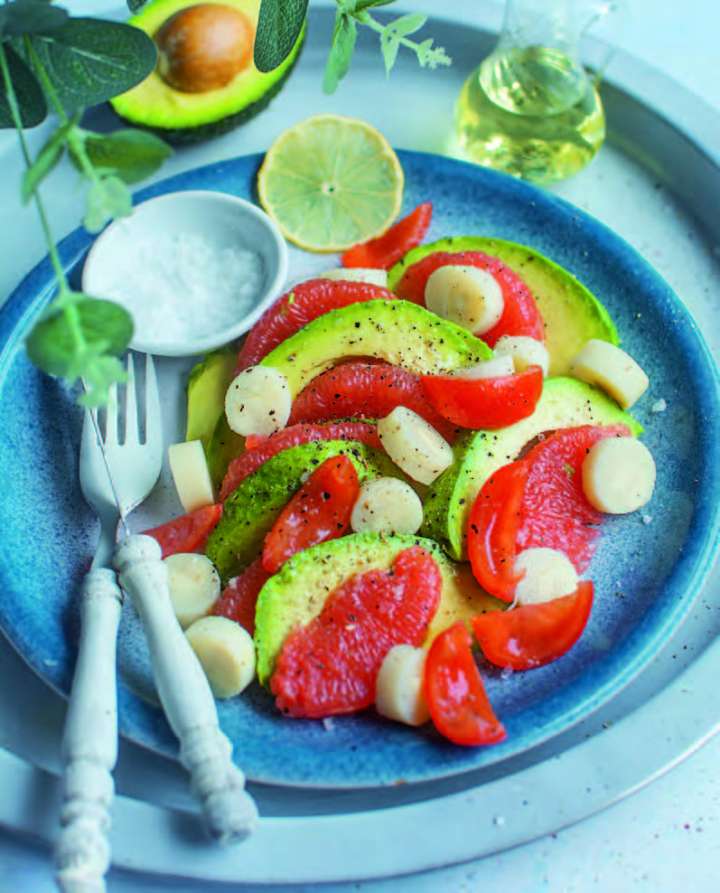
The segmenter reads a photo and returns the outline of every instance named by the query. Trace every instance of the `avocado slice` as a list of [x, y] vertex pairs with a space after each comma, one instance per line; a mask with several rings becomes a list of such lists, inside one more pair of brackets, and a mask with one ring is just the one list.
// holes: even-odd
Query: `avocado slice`
[[421, 533], [438, 541], [450, 556], [459, 560], [464, 558], [467, 521], [474, 501], [484, 482], [499, 468], [515, 460], [528, 442], [543, 432], [589, 424], [598, 425], [625, 424], [635, 436], [642, 432], [642, 426], [601, 391], [577, 379], [558, 377], [545, 380], [543, 392], [533, 414], [527, 418], [503, 429], [468, 432], [459, 437], [454, 447], [455, 461], [430, 487], [424, 503], [424, 522]]
[[550, 355], [550, 376], [567, 374], [571, 360], [588, 340], [595, 338], [619, 344], [618, 333], [606, 309], [592, 293], [565, 269], [527, 246], [500, 239], [476, 236], [447, 238], [412, 249], [389, 273], [388, 286], [393, 291], [408, 267], [434, 252], [450, 252], [479, 251], [498, 258], [523, 279], [535, 297], [545, 324], [547, 349]]
[[439, 566], [443, 580], [440, 604], [428, 631], [426, 645], [437, 635], [458, 620], [465, 621], [481, 613], [502, 608], [503, 604], [485, 593], [475, 581], [468, 567], [454, 564], [444, 555], [435, 542], [415, 536], [383, 536], [373, 533], [354, 534], [309, 548], [290, 559], [265, 585], [259, 595], [256, 611], [255, 637], [258, 677], [263, 684], [269, 680], [277, 657], [288, 633], [297, 626], [304, 626], [320, 613], [327, 596], [352, 575], [375, 569], [387, 569], [401, 551], [416, 545], [421, 546], [433, 555]]
[[224, 402], [227, 389], [232, 380], [237, 358], [236, 351], [227, 348], [209, 353], [202, 361], [194, 366], [189, 375], [187, 387], [187, 402], [186, 441], [201, 440], [207, 453], [219, 420], [224, 413]]
[[246, 478], [225, 502], [223, 516], [208, 540], [206, 554], [213, 561], [224, 583], [257, 558], [262, 548], [263, 541], [279, 514], [315, 467], [333, 456], [346, 455], [354, 465], [361, 481], [376, 476], [402, 476], [386, 455], [359, 442], [338, 440], [308, 443], [286, 449], [272, 457], [257, 470]]
[[[305, 35], [305, 26], [288, 57], [274, 70], [263, 74], [253, 64], [251, 51], [249, 60], [226, 85], [203, 92], [184, 92], [173, 87], [162, 78], [158, 68], [136, 87], [110, 101], [115, 111], [121, 118], [136, 126], [151, 130], [172, 144], [190, 144], [218, 136], [249, 120], [264, 108], [283, 86], [299, 56]], [[171, 17], [183, 10], [197, 5], [197, 0], [152, 0], [128, 21], [154, 38], [162, 27]], [[258, 23], [260, 0], [223, 0], [223, 5], [237, 9], [246, 17], [254, 32]]]
[[287, 377], [293, 399], [308, 382], [341, 359], [350, 356], [375, 357], [405, 368], [417, 374], [441, 374], [460, 367], [470, 366], [489, 358], [493, 354], [486, 344], [466, 330], [437, 316], [426, 309], [410, 302], [399, 300], [373, 300], [349, 305], [329, 312], [315, 319], [280, 344], [262, 360], [260, 364], [275, 367]]
[[206, 449], [206, 456], [211, 480], [215, 489], [219, 489], [231, 461], [244, 451], [245, 438], [230, 429], [224, 411], [218, 419], [209, 443]]

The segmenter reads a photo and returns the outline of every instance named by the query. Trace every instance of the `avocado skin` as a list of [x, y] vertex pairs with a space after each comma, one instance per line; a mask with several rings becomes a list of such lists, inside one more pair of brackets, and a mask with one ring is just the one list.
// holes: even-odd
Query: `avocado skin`
[[208, 540], [206, 554], [215, 565], [224, 584], [255, 560], [261, 552], [264, 539], [280, 513], [310, 473], [324, 461], [334, 456], [345, 455], [351, 460], [361, 481], [381, 475], [402, 476], [385, 455], [359, 442], [338, 440], [313, 442], [292, 447], [273, 456], [244, 480], [225, 502], [223, 516]]
[[485, 253], [500, 260], [524, 281], [534, 295], [545, 323], [547, 348], [550, 354], [550, 374], [554, 376], [567, 375], [572, 358], [589, 339], [595, 338], [619, 345], [618, 332], [607, 310], [595, 296], [566, 269], [528, 246], [502, 239], [480, 236], [456, 236], [419, 246], [411, 250], [388, 274], [388, 288], [395, 290], [407, 269], [434, 252], [456, 253], [472, 251]]
[[180, 128], [163, 128], [146, 126], [120, 115], [114, 110], [117, 117], [136, 128], [154, 134], [174, 146], [186, 146], [195, 145], [221, 136], [250, 120], [263, 111], [282, 89], [295, 67], [304, 49], [305, 37], [303, 32], [301, 45], [288, 68], [260, 99], [234, 113], [213, 122], [192, 127]]
[[426, 643], [455, 622], [469, 622], [470, 618], [484, 612], [503, 609], [505, 605], [483, 592], [474, 579], [467, 565], [456, 565], [447, 558], [435, 542], [418, 536], [402, 535], [387, 536], [369, 532], [350, 535], [311, 547], [290, 559], [277, 574], [269, 579], [259, 594], [256, 611], [255, 638], [258, 676], [261, 683], [266, 684], [272, 673], [275, 661], [288, 633], [297, 626], [304, 626], [320, 613], [328, 596], [340, 585], [352, 576], [374, 569], [387, 570], [401, 551], [418, 545], [430, 553], [437, 562], [443, 580], [440, 603], [427, 632]]
[[499, 468], [515, 460], [527, 443], [545, 431], [591, 424], [626, 424], [634, 436], [642, 432], [642, 426], [601, 391], [576, 379], [557, 377], [546, 380], [541, 398], [532, 416], [504, 429], [466, 432], [454, 444], [455, 461], [431, 486], [424, 501], [424, 521], [420, 534], [437, 540], [450, 556], [458, 560], [464, 559], [467, 521], [474, 501], [486, 480]]

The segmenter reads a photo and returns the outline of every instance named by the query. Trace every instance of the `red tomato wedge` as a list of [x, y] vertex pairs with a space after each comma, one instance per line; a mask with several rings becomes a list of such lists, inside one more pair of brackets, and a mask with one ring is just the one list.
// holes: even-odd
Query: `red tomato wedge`
[[587, 624], [593, 604], [593, 584], [589, 581], [582, 581], [575, 593], [543, 603], [524, 605], [501, 612], [490, 612], [472, 619], [472, 624], [475, 635], [486, 659], [497, 666], [520, 671], [535, 668], [551, 662], [565, 654], [579, 639]]
[[198, 551], [203, 549], [210, 534], [217, 525], [222, 515], [223, 508], [222, 503], [206, 506], [172, 520], [158, 527], [145, 531], [145, 534], [156, 539], [161, 546], [163, 558], [177, 553]]
[[254, 636], [256, 602], [261, 589], [270, 576], [262, 566], [262, 560], [258, 559], [250, 565], [238, 576], [231, 579], [214, 605], [210, 613], [219, 616], [223, 616], [235, 621], [245, 628], [250, 634]]
[[220, 489], [220, 499], [225, 500], [239, 485], [248, 476], [254, 472], [265, 462], [281, 451], [297, 445], [324, 440], [355, 440], [377, 449], [382, 449], [380, 440], [374, 425], [361, 422], [338, 422], [324, 425], [316, 424], [299, 424], [283, 429], [268, 437], [255, 437], [246, 439], [246, 451], [230, 463]]
[[272, 305], [255, 324], [248, 334], [238, 356], [236, 373], [256, 364], [280, 343], [311, 321], [327, 312], [359, 302], [381, 299], [395, 299], [395, 295], [382, 287], [364, 283], [321, 279], [313, 279], [296, 286]]
[[395, 289], [397, 295], [405, 300], [424, 305], [425, 286], [430, 275], [441, 266], [452, 265], [474, 266], [485, 270], [495, 277], [502, 290], [504, 302], [504, 311], [498, 323], [489, 331], [482, 335], [482, 339], [492, 347], [502, 335], [528, 336], [543, 341], [545, 336], [543, 320], [531, 291], [520, 277], [497, 258], [480, 252], [435, 252], [409, 267]]
[[603, 515], [591, 506], [583, 493], [581, 467], [589, 449], [598, 441], [609, 436], [626, 436], [631, 433], [624, 425], [602, 427], [588, 426], [558, 430], [534, 446], [524, 458], [528, 471], [516, 535], [517, 552], [534, 547], [553, 548], [564, 552], [573, 563], [578, 573], [582, 574], [589, 564], [593, 554]]
[[472, 640], [463, 622], [458, 622], [441, 633], [434, 641], [427, 655], [425, 667], [425, 690], [429, 711], [434, 725], [441, 735], [456, 744], [466, 746], [487, 745], [502, 742], [506, 736], [505, 729], [495, 715], [486, 693], [483, 682], [471, 651]]
[[543, 385], [543, 374], [540, 366], [532, 366], [521, 373], [482, 379], [463, 378], [459, 376], [423, 376], [421, 380], [424, 392], [429, 402], [438, 413], [454, 425], [471, 429], [493, 429], [505, 427], [523, 419], [532, 414], [542, 393]]
[[283, 510], [265, 539], [262, 558], [263, 567], [268, 573], [275, 574], [289, 558], [310, 546], [342, 536], [349, 528], [352, 509], [359, 495], [359, 479], [354, 466], [347, 456], [340, 455], [329, 458], [316, 469]]
[[424, 392], [420, 377], [403, 368], [385, 363], [349, 362], [330, 369], [313, 379], [294, 401], [288, 424], [304, 422], [321, 422], [333, 419], [353, 417], [374, 419], [383, 418], [399, 405], [409, 408], [425, 419], [451, 443], [458, 433], [431, 405]]
[[421, 547], [410, 547], [396, 557], [390, 570], [373, 570], [353, 576], [329, 595], [320, 613], [304, 627], [297, 628], [289, 634], [278, 657], [270, 685], [279, 709], [295, 717], [319, 718], [361, 710], [374, 704], [376, 678], [384, 657], [395, 644], [421, 645], [439, 604], [442, 582], [440, 571], [433, 557]]
[[517, 548], [517, 535], [520, 519], [520, 511], [529, 469], [525, 461], [519, 460], [497, 470], [484, 484], [473, 505], [469, 519], [467, 542], [468, 553], [475, 578], [487, 592], [508, 603], [513, 600], [515, 587], [520, 578], [513, 571]]
[[429, 228], [432, 216], [432, 202], [425, 202], [416, 207], [411, 213], [399, 221], [381, 236], [354, 247], [345, 252], [342, 257], [343, 267], [377, 268], [388, 269], [401, 260], [408, 251], [421, 243]]

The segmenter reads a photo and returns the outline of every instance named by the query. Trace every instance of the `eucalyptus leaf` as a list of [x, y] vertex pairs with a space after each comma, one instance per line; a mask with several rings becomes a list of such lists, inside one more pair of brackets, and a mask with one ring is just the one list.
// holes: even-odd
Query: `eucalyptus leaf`
[[133, 336], [133, 321], [126, 310], [113, 302], [98, 300], [83, 294], [72, 306], [77, 310], [79, 331], [86, 342], [86, 348], [79, 354], [75, 332], [68, 309], [60, 310], [37, 323], [26, 341], [27, 352], [32, 362], [48, 374], [74, 379], [86, 375], [93, 362], [104, 354], [121, 355]]
[[330, 94], [335, 91], [340, 81], [348, 72], [354, 50], [357, 37], [357, 27], [355, 21], [347, 14], [338, 11], [336, 18], [332, 43], [325, 69], [323, 83], [323, 88], [326, 93]]
[[140, 29], [125, 24], [88, 18], [73, 18], [50, 35], [32, 37], [33, 44], [66, 111], [96, 105], [128, 90], [144, 79], [155, 69], [157, 53], [153, 40]]
[[[24, 127], [33, 127], [41, 123], [47, 115], [47, 106], [43, 92], [35, 76], [23, 59], [19, 56], [9, 44], [0, 42], [0, 51], [4, 54], [10, 78], [15, 93], [21, 120]], [[11, 128], [15, 126], [11, 112], [6, 89], [2, 79], [0, 79], [0, 128]]]
[[[125, 129], [106, 134], [98, 134], [85, 131], [83, 142], [86, 154], [95, 169], [104, 174], [113, 174], [129, 184], [138, 182], [155, 173], [172, 153], [172, 149], [161, 139], [155, 135], [132, 129]], [[78, 168], [82, 167], [71, 148], [71, 159]]]
[[41, 183], [60, 161], [65, 150], [68, 133], [76, 126], [76, 118], [71, 118], [53, 132], [40, 151], [31, 166], [27, 168], [23, 176], [21, 190], [22, 203], [27, 203]]
[[92, 184], [87, 194], [86, 211], [83, 223], [89, 233], [99, 233], [110, 220], [128, 216], [132, 210], [132, 197], [125, 183], [118, 176], [108, 176]]
[[269, 72], [278, 67], [290, 54], [302, 30], [307, 12], [309, 0], [261, 0], [254, 50], [254, 62], [260, 72]]
[[400, 17], [387, 24], [384, 31], [396, 38], [402, 38], [414, 33], [422, 28], [427, 20], [427, 16], [420, 14], [415, 14], [411, 13]]
[[52, 33], [69, 19], [69, 14], [65, 9], [52, 5], [46, 0], [14, 0], [14, 2], [0, 6], [0, 37], [20, 37], [24, 35]]

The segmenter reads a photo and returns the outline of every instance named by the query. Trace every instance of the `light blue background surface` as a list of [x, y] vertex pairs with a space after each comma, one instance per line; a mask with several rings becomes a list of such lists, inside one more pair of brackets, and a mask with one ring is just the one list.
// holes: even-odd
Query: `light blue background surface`
[[[682, 889], [699, 893], [716, 889], [720, 872], [720, 781], [716, 767], [720, 764], [720, 740], [715, 740], [677, 769], [628, 800], [572, 828], [520, 848], [480, 862], [404, 880], [323, 888], [328, 891], [357, 890], [366, 893], [401, 893], [435, 891], [480, 891], [575, 893], [633, 890], [663, 893]], [[681, 5], [664, 0], [627, 0], [629, 8], [625, 31], [617, 40], [620, 45], [670, 74], [718, 107], [720, 103], [717, 82], [717, 35], [720, 15], [715, 0], [695, 0]], [[54, 890], [49, 876], [46, 853], [16, 838], [0, 837], [0, 888], [41, 893]], [[166, 889], [184, 893], [220, 889], [210, 885], [183, 885], [143, 881], [136, 875], [114, 873], [109, 888], [116, 893], [149, 893]], [[117, 6], [116, 0], [73, 0], [72, 8], [92, 10]], [[430, 12], [438, 9], [438, 2], [416, 0], [403, 6]], [[455, 1], [453, 9], [465, 7], [469, 18], [479, 0]]]

